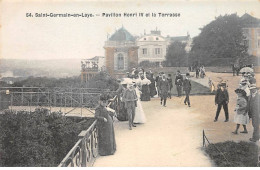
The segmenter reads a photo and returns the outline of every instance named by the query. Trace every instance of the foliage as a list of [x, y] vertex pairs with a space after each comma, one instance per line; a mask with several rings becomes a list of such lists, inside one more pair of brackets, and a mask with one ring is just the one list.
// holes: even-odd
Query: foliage
[[57, 79], [57, 78], [39, 77], [32, 77], [32, 76], [24, 80], [16, 82], [12, 85], [15, 87], [20, 87], [24, 86], [29, 87], [81, 87], [81, 82], [79, 77], [73, 77], [63, 78]]
[[172, 43], [171, 43], [168, 48], [166, 56], [166, 61], [165, 61], [164, 65], [170, 67], [174, 66], [177, 67], [183, 66], [187, 66], [187, 55], [185, 49], [186, 44], [176, 41]]
[[87, 87], [92, 88], [104, 89], [108, 89], [112, 91], [118, 90], [117, 89], [119, 86], [117, 82], [116, 83], [116, 79], [112, 78], [108, 73], [104, 72], [100, 72], [89, 81], [87, 83]]
[[146, 68], [152, 68], [160, 66], [154, 62], [150, 62], [149, 60], [145, 60], [139, 63], [139, 67]]
[[78, 139], [77, 135], [83, 130], [86, 130], [93, 121], [89, 120], [84, 123], [80, 123], [70, 118], [61, 115], [61, 113], [52, 113], [48, 116], [48, 111], [40, 109], [30, 113], [23, 111], [15, 113], [7, 111], [0, 115], [0, 158], [1, 166], [15, 167], [30, 166], [57, 166], [66, 155], [69, 151], [74, 145]]
[[[241, 141], [238, 143], [231, 141], [227, 141], [227, 142], [212, 144], [208, 144], [210, 145], [206, 148], [206, 152], [213, 161], [215, 162], [216, 166], [221, 167], [254, 167], [257, 165], [257, 161], [258, 149], [256, 144], [247, 142]], [[226, 161], [223, 156], [216, 148], [217, 147], [224, 154], [226, 158], [229, 162]]]
[[198, 36], [193, 39], [193, 46], [191, 50], [191, 54], [193, 62], [203, 62], [206, 66], [212, 65], [216, 65], [216, 61], [221, 60], [227, 65], [231, 64], [224, 61], [230, 61], [234, 63], [237, 60], [244, 58], [247, 54], [247, 45], [243, 41], [244, 38], [242, 30], [242, 26], [240, 18], [235, 14], [230, 15], [220, 16], [213, 21], [202, 28], [201, 32]]

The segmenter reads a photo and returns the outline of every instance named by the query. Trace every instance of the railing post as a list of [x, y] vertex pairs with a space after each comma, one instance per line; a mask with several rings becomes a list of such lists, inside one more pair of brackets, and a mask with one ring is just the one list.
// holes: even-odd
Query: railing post
[[82, 118], [82, 113], [83, 101], [83, 94], [81, 90], [81, 116]]
[[11, 110], [12, 112], [13, 100], [13, 93], [11, 91]]
[[40, 91], [38, 87], [37, 101], [37, 105], [39, 105], [39, 101], [40, 97], [39, 94], [40, 96]]
[[258, 152], [258, 161], [257, 166], [260, 167], [260, 141], [257, 142]]
[[31, 110], [32, 100], [32, 92], [30, 95], [30, 112], [31, 114]]
[[24, 98], [23, 87], [22, 89], [22, 97], [21, 102], [22, 100], [22, 107], [23, 105]]
[[205, 133], [203, 128], [203, 148], [205, 145]]

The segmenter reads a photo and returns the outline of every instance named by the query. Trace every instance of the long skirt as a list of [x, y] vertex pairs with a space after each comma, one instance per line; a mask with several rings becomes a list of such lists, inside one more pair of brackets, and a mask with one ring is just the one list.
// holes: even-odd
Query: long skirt
[[234, 122], [238, 124], [247, 125], [249, 122], [249, 118], [248, 114], [245, 115], [241, 114], [237, 114], [237, 112], [235, 112], [234, 118]]
[[149, 85], [142, 85], [142, 92], [141, 97], [141, 101], [150, 101], [150, 92]]

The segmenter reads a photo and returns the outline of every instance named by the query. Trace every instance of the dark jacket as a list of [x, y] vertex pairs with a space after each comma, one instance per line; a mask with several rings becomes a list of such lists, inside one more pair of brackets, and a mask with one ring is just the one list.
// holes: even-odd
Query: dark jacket
[[183, 76], [181, 75], [177, 75], [175, 79], [175, 85], [177, 85], [182, 86], [183, 80]]
[[173, 86], [173, 83], [171, 78], [167, 78], [170, 88], [174, 87]]
[[190, 91], [191, 89], [191, 84], [189, 79], [184, 79], [183, 84], [183, 91]]
[[255, 97], [251, 97], [249, 101], [249, 110], [248, 114], [251, 119], [252, 117], [252, 123], [254, 124], [258, 124], [259, 126], [259, 120], [260, 114], [259, 116], [260, 112], [259, 114], [260, 110], [260, 106], [259, 101], [260, 103], [260, 96], [258, 92]]
[[222, 104], [220, 103], [225, 102], [229, 101], [229, 95], [227, 90], [225, 88], [223, 92], [220, 88], [218, 89], [217, 89], [215, 97], [215, 103], [218, 104]]

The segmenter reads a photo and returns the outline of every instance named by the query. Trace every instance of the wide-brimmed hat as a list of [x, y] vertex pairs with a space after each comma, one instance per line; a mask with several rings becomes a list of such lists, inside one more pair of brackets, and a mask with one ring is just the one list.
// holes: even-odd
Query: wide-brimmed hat
[[240, 93], [244, 95], [245, 97], [246, 95], [246, 93], [243, 89], [239, 88], [235, 90], [235, 93]]
[[220, 86], [226, 86], [226, 83], [223, 82], [218, 85]]
[[257, 89], [259, 88], [255, 85], [257, 84], [250, 84], [249, 87], [250, 91], [252, 89]]

